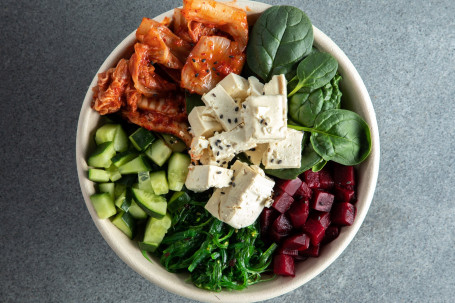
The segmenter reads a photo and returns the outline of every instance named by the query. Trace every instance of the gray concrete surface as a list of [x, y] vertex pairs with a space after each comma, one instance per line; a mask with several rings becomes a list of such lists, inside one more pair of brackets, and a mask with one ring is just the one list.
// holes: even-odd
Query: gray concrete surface
[[[0, 12], [0, 156], [0, 302], [191, 302], [156, 287], [134, 272], [116, 256], [103, 239], [92, 222], [81, 195], [75, 167], [75, 135], [80, 106], [89, 84], [104, 59], [123, 38], [136, 28], [143, 16], [151, 17], [181, 4], [180, 0], [166, 1], [21, 1], [3, 0]], [[369, 91], [377, 114], [381, 140], [381, 165], [378, 185], [370, 211], [358, 234], [340, 258], [319, 276], [297, 290], [266, 302], [453, 302], [455, 291], [455, 176], [454, 172], [455, 120], [455, 2], [451, 0], [431, 1], [310, 1], [277, 0], [264, 2], [275, 4], [290, 4], [304, 9], [314, 24], [331, 37], [346, 53], [357, 68]]]

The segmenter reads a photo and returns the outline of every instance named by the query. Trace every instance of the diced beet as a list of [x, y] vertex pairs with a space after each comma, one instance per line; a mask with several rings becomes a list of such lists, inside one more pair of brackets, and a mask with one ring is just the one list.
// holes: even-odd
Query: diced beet
[[276, 218], [278, 217], [279, 213], [275, 209], [271, 208], [264, 208], [260, 216], [260, 227], [261, 233], [264, 237], [267, 234]]
[[314, 172], [310, 169], [306, 171], [304, 173], [304, 180], [310, 188], [320, 188], [319, 172]]
[[356, 209], [355, 211], [355, 206], [350, 203], [346, 202], [342, 203], [336, 203], [332, 209], [331, 213], [331, 217], [332, 223], [340, 225], [352, 225], [354, 221], [355, 215]]
[[299, 262], [304, 261], [308, 259], [308, 256], [303, 256], [299, 254], [300, 255], [294, 256], [294, 261], [297, 262], [297, 261]]
[[292, 256], [283, 254], [279, 254], [274, 256], [274, 273], [278, 275], [289, 276], [295, 277], [294, 263], [294, 259]]
[[324, 168], [323, 170], [319, 171], [319, 178], [320, 188], [325, 189], [332, 189], [334, 185], [334, 181], [330, 173], [327, 169]]
[[307, 201], [301, 201], [303, 200], [293, 203], [293, 204], [287, 213], [295, 229], [302, 229], [308, 217], [309, 213], [309, 202]]
[[293, 256], [298, 256], [299, 251], [295, 249], [289, 249], [281, 247], [276, 251], [276, 254], [283, 254]]
[[312, 195], [312, 191], [310, 187], [304, 182], [302, 182], [300, 186], [297, 190], [294, 196], [294, 198], [299, 199], [310, 200]]
[[276, 186], [287, 193], [288, 195], [293, 196], [299, 188], [302, 183], [301, 179], [297, 177], [298, 178], [296, 178], [292, 180], [278, 180]]
[[289, 233], [292, 229], [293, 228], [291, 223], [287, 217], [283, 214], [280, 214], [275, 220], [272, 226], [272, 230], [280, 234], [289, 234]]
[[302, 251], [308, 249], [308, 248], [310, 244], [310, 238], [304, 233], [300, 233], [302, 234], [299, 234], [288, 237], [283, 241], [282, 246], [285, 249], [295, 250]]
[[343, 187], [347, 187], [353, 188], [355, 185], [355, 174], [354, 167], [352, 166], [346, 166], [336, 163], [334, 163], [333, 168], [333, 178], [336, 185], [339, 185]]
[[318, 257], [319, 255], [320, 245], [318, 244], [316, 245], [310, 245], [308, 249], [304, 251], [299, 251], [299, 256], [308, 257]]
[[[282, 242], [282, 240], [288, 236], [289, 234], [289, 232], [285, 233], [280, 233], [276, 231], [272, 228], [269, 232], [270, 239], [274, 242], [278, 244]], [[269, 239], [265, 239], [267, 240]], [[269, 241], [265, 241], [267, 242]]]
[[317, 220], [309, 219], [305, 224], [303, 230], [310, 238], [311, 242], [311, 244], [316, 245], [317, 245], [321, 242], [323, 238], [325, 233], [325, 229], [321, 223]]
[[340, 230], [340, 229], [338, 226], [332, 225], [326, 229], [324, 238], [323, 239], [322, 243], [328, 243], [332, 241], [338, 237]]
[[353, 200], [355, 193], [355, 191], [354, 190], [343, 187], [342, 186], [337, 184], [338, 185], [335, 185], [334, 191], [335, 197], [337, 202], [350, 202]]
[[294, 201], [293, 197], [285, 192], [283, 191], [274, 197], [274, 202], [272, 206], [274, 208], [281, 213], [285, 213], [291, 206]]
[[314, 211], [312, 211], [310, 216], [308, 220], [312, 220], [319, 221], [325, 230], [326, 229], [327, 229], [331, 223], [330, 213], [326, 212]]
[[313, 196], [310, 207], [312, 208], [319, 211], [329, 212], [331, 209], [334, 199], [334, 195], [327, 192], [318, 190], [313, 192]]

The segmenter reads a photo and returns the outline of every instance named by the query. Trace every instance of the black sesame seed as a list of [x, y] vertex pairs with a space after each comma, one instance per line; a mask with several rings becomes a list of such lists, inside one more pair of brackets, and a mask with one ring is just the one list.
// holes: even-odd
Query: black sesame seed
[[238, 105], [235, 109], [236, 113], [239, 109], [239, 108]]
[[231, 123], [232, 122], [230, 118], [228, 119], [228, 123]]
[[235, 187], [235, 183], [233, 181], [232, 183], [232, 187]]
[[197, 73], [196, 72], [195, 77], [198, 77], [199, 75], [199, 73]]
[[228, 148], [232, 146], [229, 144], [225, 146]]
[[278, 160], [277, 163], [280, 164], [282, 163], [282, 160]]
[[205, 62], [206, 60], [207, 59], [202, 59], [201, 62]]
[[222, 164], [224, 165], [228, 162], [225, 161], [224, 160]]
[[223, 142], [219, 139], [217, 139], [216, 142], [220, 143]]
[[220, 144], [219, 146], [219, 149], [222, 150], [223, 150], [223, 148]]
[[219, 192], [223, 195], [226, 193], [224, 192]]
[[267, 122], [263, 123], [266, 125], [264, 126], [268, 126], [268, 123]]
[[245, 110], [246, 109], [246, 105], [244, 104], [242, 104], [242, 106]]
[[195, 62], [197, 61], [193, 58], [192, 61]]
[[214, 71], [216, 71], [218, 70], [214, 67], [212, 67], [213, 72]]
[[273, 163], [274, 161], [273, 157], [270, 162]]
[[238, 121], [237, 117], [236, 119], [235, 117], [234, 123], [237, 123]]
[[215, 61], [214, 64], [217, 64], [219, 62]]
[[255, 151], [257, 149], [253, 148], [252, 147], [251, 151]]
[[218, 150], [217, 155], [218, 157], [220, 153], [220, 152]]
[[220, 73], [219, 72], [215, 73], [219, 76], [220, 76]]
[[219, 174], [223, 173], [220, 171], [215, 172], [218, 174]]
[[212, 95], [213, 97], [217, 97], [216, 96], [213, 92]]
[[[232, 178], [231, 176], [231, 181], [235, 180], [234, 179], [234, 175]], [[235, 174], [235, 171], [234, 172]]]
[[230, 55], [229, 58], [234, 58], [234, 56], [232, 55]]
[[249, 158], [247, 159], [251, 159], [251, 156], [250, 155], [246, 156]]
[[232, 181], [231, 183], [230, 181], [228, 185], [232, 185]]
[[221, 114], [220, 117], [221, 120], [223, 118], [223, 114]]
[[211, 71], [208, 69], [206, 69], [206, 73], [209, 73]]
[[260, 124], [263, 124], [264, 123], [264, 119], [261, 119]]

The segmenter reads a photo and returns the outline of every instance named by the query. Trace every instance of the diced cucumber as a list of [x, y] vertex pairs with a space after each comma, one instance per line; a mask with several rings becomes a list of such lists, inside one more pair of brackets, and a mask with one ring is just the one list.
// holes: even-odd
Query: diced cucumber
[[168, 177], [169, 189], [175, 191], [180, 191], [184, 185], [188, 172], [188, 167], [191, 161], [189, 155], [181, 153], [173, 153], [169, 161], [168, 166]]
[[160, 166], [161, 166], [168, 160], [172, 153], [172, 149], [167, 146], [163, 140], [159, 139], [154, 142], [145, 152], [146, 155], [155, 163]]
[[126, 212], [128, 212], [131, 206], [132, 202], [132, 193], [130, 188], [127, 188], [115, 201], [115, 206], [122, 210]]
[[150, 216], [158, 218], [162, 218], [166, 214], [167, 202], [165, 198], [140, 189], [133, 188], [132, 190], [134, 198], [138, 205]]
[[120, 211], [114, 218], [112, 221], [112, 223], [131, 239], [132, 239], [134, 234], [135, 228], [135, 222], [133, 217], [127, 212]]
[[112, 162], [116, 167], [119, 167], [124, 164], [132, 160], [138, 156], [137, 153], [130, 151], [127, 151], [116, 154], [111, 160]]
[[134, 218], [138, 220], [145, 219], [149, 216], [147, 214], [133, 199], [132, 201], [128, 211]]
[[161, 134], [161, 135], [167, 146], [171, 148], [173, 152], [182, 152], [186, 150], [187, 148], [186, 144], [178, 138], [172, 135], [166, 134]]
[[114, 188], [114, 192], [115, 198], [119, 198], [118, 197], [125, 192], [126, 188], [126, 186], [122, 184], [117, 183], [113, 183], [115, 184]]
[[114, 141], [115, 135], [118, 129], [118, 124], [105, 124], [97, 129], [95, 136], [95, 141], [97, 145], [99, 145], [106, 142]]
[[115, 151], [113, 142], [111, 140], [110, 142], [106, 142], [99, 145], [97, 147], [95, 150], [88, 159], [88, 165], [91, 166], [101, 168], [108, 168], [111, 164], [111, 158], [115, 155]]
[[115, 184], [113, 183], [102, 183], [98, 185], [99, 189], [99, 192], [109, 193], [110, 194], [112, 199], [116, 198], [115, 197], [114, 192]]
[[123, 175], [122, 178], [114, 182], [117, 184], [125, 185], [126, 186], [132, 186], [136, 181], [137, 183], [137, 175], [130, 174], [128, 175]]
[[110, 175], [109, 179], [113, 182], [114, 182], [122, 178], [122, 176], [119, 171], [117, 167], [113, 164], [108, 168], [105, 170], [108, 171]]
[[169, 212], [174, 213], [186, 204], [190, 202], [191, 199], [187, 192], [181, 191], [179, 192], [175, 192], [169, 200], [167, 208]]
[[104, 219], [108, 218], [116, 214], [116, 210], [113, 199], [109, 193], [96, 193], [92, 195], [91, 194], [90, 199], [99, 218]]
[[129, 139], [137, 150], [142, 151], [146, 149], [155, 139], [155, 136], [149, 131], [143, 128], [138, 128], [133, 134], [129, 136]]
[[147, 222], [144, 235], [143, 242], [139, 242], [139, 249], [147, 251], [154, 252], [161, 242], [171, 225], [172, 221], [171, 216], [167, 213], [164, 217], [159, 219], [155, 218], [150, 218]]
[[117, 131], [114, 138], [114, 147], [117, 152], [123, 152], [127, 150], [128, 148], [128, 144], [129, 144], [127, 135], [121, 125], [118, 125], [117, 127]]
[[141, 155], [139, 155], [139, 156], [132, 160], [124, 164], [119, 167], [119, 171], [122, 175], [127, 174], [137, 174], [137, 173], [150, 170], [150, 166], [145, 156]]
[[96, 182], [109, 182], [110, 178], [110, 173], [105, 170], [102, 169], [90, 168], [88, 170], [88, 176], [89, 180]]
[[154, 172], [150, 173], [150, 177], [151, 185], [155, 194], [158, 195], [163, 195], [168, 193], [169, 191], [169, 187], [168, 182], [166, 176], [166, 172], [164, 171], [156, 171], [158, 172]]
[[155, 193], [153, 189], [150, 177], [150, 174], [147, 170], [146, 172], [142, 172], [138, 173], [138, 179], [139, 183], [138, 184], [138, 188], [145, 191], [150, 192], [155, 194]]

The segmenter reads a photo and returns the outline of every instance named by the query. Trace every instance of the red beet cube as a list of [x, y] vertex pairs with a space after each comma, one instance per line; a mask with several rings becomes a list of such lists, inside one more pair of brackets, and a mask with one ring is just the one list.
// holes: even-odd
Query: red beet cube
[[343, 187], [342, 186], [337, 184], [336, 186], [335, 184], [334, 192], [336, 200], [336, 201], [341, 202], [350, 202], [353, 200], [355, 193], [355, 191], [354, 190]]
[[284, 190], [274, 197], [274, 202], [272, 206], [274, 208], [281, 213], [285, 213], [291, 206], [294, 201], [293, 197], [285, 192]]
[[300, 178], [296, 178], [292, 180], [278, 180], [276, 186], [286, 193], [291, 196], [293, 196], [299, 188], [302, 183], [301, 179]]
[[326, 229], [324, 238], [323, 239], [322, 243], [328, 243], [332, 241], [338, 237], [340, 230], [340, 229], [338, 226], [332, 225]]
[[280, 214], [275, 220], [272, 226], [272, 230], [280, 234], [289, 234], [289, 233], [292, 229], [293, 228], [291, 223], [287, 217], [283, 214]]
[[310, 207], [312, 208], [319, 211], [328, 212], [331, 210], [334, 199], [334, 195], [327, 192], [321, 191], [314, 191], [313, 196]]
[[260, 227], [261, 233], [262, 235], [266, 235], [270, 229], [271, 226], [280, 213], [275, 210], [276, 209], [270, 208], [264, 208], [260, 216]]
[[304, 182], [302, 182], [300, 186], [297, 190], [294, 196], [296, 198], [307, 200], [309, 200], [310, 199], [312, 195], [312, 191], [310, 187]]
[[299, 234], [291, 236], [287, 238], [283, 241], [282, 247], [285, 249], [295, 250], [302, 251], [308, 249], [308, 248], [310, 244], [310, 238], [304, 233], [300, 234]]
[[331, 175], [327, 169], [322, 169], [324, 170], [319, 171], [319, 178], [320, 188], [326, 189], [330, 189], [333, 188], [334, 184], [334, 181]]
[[345, 203], [336, 203], [332, 209], [331, 216], [332, 223], [340, 225], [352, 225], [354, 221], [355, 215], [355, 206], [347, 202], [343, 202]]
[[320, 188], [319, 172], [314, 172], [310, 169], [304, 172], [304, 180], [310, 188]]
[[316, 245], [317, 245], [321, 242], [323, 238], [325, 233], [325, 229], [321, 223], [319, 222], [321, 221], [313, 220], [307, 220], [307, 221], [304, 226], [303, 230], [310, 238], [311, 242], [311, 244]]
[[295, 201], [287, 213], [291, 221], [293, 226], [297, 229], [302, 229], [308, 217], [309, 213], [309, 202], [307, 201], [301, 201], [303, 200], [296, 202]]
[[333, 177], [335, 184], [339, 185], [343, 187], [348, 187], [353, 188], [355, 185], [355, 174], [354, 167], [352, 166], [346, 166], [336, 163], [334, 163], [333, 168]]
[[[282, 242], [282, 240], [288, 236], [290, 234], [288, 233], [280, 233], [272, 229], [269, 232], [270, 238], [272, 241], [278, 244]], [[266, 240], [268, 240], [267, 238]]]
[[331, 223], [330, 214], [331, 213], [325, 212], [313, 211], [310, 216], [308, 220], [312, 220], [319, 221], [321, 225], [322, 225], [324, 229], [327, 229]]
[[298, 250], [294, 249], [289, 249], [281, 247], [277, 250], [276, 254], [281, 254], [293, 256], [298, 256], [299, 252]]
[[320, 246], [319, 244], [315, 245], [310, 245], [310, 246], [307, 250], [303, 251], [299, 251], [299, 256], [306, 257], [317, 257], [319, 256], [319, 252]]
[[283, 254], [279, 254], [274, 256], [274, 273], [278, 275], [289, 276], [295, 277], [294, 263], [294, 259], [292, 256]]

